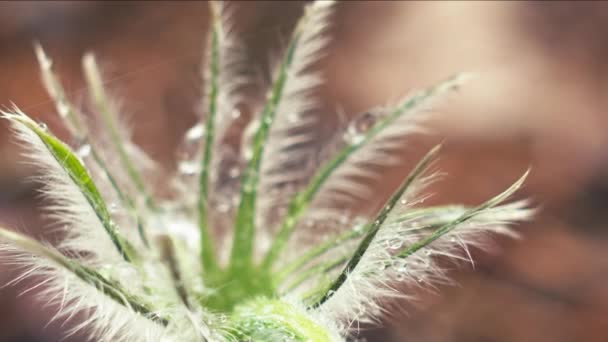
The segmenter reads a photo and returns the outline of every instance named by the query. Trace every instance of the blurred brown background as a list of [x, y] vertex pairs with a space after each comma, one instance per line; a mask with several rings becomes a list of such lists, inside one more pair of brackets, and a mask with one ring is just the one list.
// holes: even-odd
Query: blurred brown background
[[[334, 36], [326, 57], [320, 65], [328, 82], [319, 92], [329, 112], [341, 107], [349, 114], [395, 99], [413, 88], [426, 86], [459, 71], [474, 71], [478, 76], [457, 95], [438, 105], [433, 137], [418, 140], [403, 152], [415, 160], [434, 142], [446, 139], [440, 167], [449, 177], [434, 186], [433, 202], [477, 203], [504, 188], [531, 165], [531, 178], [519, 197], [531, 197], [542, 209], [535, 222], [519, 227], [523, 241], [499, 240], [492, 254], [477, 252], [475, 271], [467, 266], [453, 272], [459, 286], [441, 288], [440, 294], [422, 293], [419, 303], [402, 308], [407, 312], [386, 322], [388, 327], [363, 333], [372, 341], [608, 341], [608, 94], [608, 3], [596, 2], [350, 2], [339, 4], [332, 29]], [[202, 2], [30, 2], [0, 2], [0, 105], [16, 104], [60, 135], [64, 133], [40, 84], [31, 42], [38, 40], [44, 45], [75, 102], [85, 101], [79, 56], [93, 49], [103, 63], [110, 90], [120, 98], [133, 123], [135, 140], [162, 164], [172, 167], [174, 150], [181, 134], [196, 120], [194, 108], [199, 91], [198, 70], [207, 23], [207, 6]], [[4, 122], [0, 128], [0, 222], [42, 236], [35, 186], [24, 179], [36, 170], [19, 163], [19, 151], [10, 141]], [[284, 42], [302, 7], [302, 2], [239, 2], [239, 26], [256, 63], [267, 65], [267, 60]], [[27, 283], [0, 291], [0, 341], [59, 341], [65, 328], [59, 321], [44, 327], [52, 312], [27, 295], [17, 296]], [[385, 191], [394, 186], [406, 166], [390, 171]], [[0, 285], [10, 280], [15, 274], [4, 266], [0, 271]], [[72, 336], [65, 341], [83, 341], [82, 336]]]

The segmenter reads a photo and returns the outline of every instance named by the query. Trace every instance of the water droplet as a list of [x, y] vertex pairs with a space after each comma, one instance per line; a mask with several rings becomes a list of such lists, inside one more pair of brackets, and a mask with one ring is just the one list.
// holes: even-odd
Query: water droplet
[[240, 169], [236, 166], [230, 168], [228, 173], [231, 178], [237, 178], [240, 174]]
[[251, 147], [245, 147], [243, 154], [244, 159], [248, 161], [252, 159], [253, 155], [253, 151]]
[[352, 134], [346, 133], [344, 136], [344, 140], [352, 145], [356, 145], [361, 143], [365, 138], [366, 137], [362, 134]]
[[222, 213], [227, 213], [231, 208], [231, 204], [229, 203], [221, 203], [217, 205], [217, 210]]
[[48, 130], [48, 126], [44, 123], [43, 122], [39, 122], [38, 124], [39, 128], [43, 130], [43, 131], [47, 131]]
[[264, 122], [269, 125], [272, 124], [273, 120], [273, 118], [271, 117], [266, 117], [265, 119], [264, 117]]
[[225, 323], [227, 320], [227, 316], [225, 314], [221, 314], [219, 317], [219, 319], [221, 323]]
[[298, 119], [299, 119], [298, 115], [294, 114], [292, 114], [288, 116], [289, 122], [293, 124], [296, 123], [297, 123]]
[[403, 241], [401, 240], [399, 240], [397, 241], [392, 244], [391, 244], [389, 248], [394, 250], [402, 248], [403, 244]]
[[351, 123], [351, 127], [358, 132], [364, 132], [370, 129], [375, 123], [378, 117], [379, 111], [380, 110], [375, 109], [358, 114]]
[[424, 280], [424, 278], [422, 277], [418, 277], [417, 280], [418, 283], [422, 283]]
[[363, 141], [365, 137], [365, 133], [375, 124], [380, 113], [380, 110], [370, 110], [357, 115], [351, 121], [346, 130], [345, 136], [345, 140], [353, 144], [357, 144]]
[[198, 123], [187, 131], [185, 136], [186, 140], [191, 141], [197, 140], [201, 138], [205, 133], [205, 128], [202, 123]]
[[80, 158], [85, 158], [89, 156], [91, 152], [91, 145], [87, 144], [83, 144], [85, 145], [80, 146], [76, 152], [77, 156]]
[[116, 203], [112, 202], [111, 204], [110, 202], [109, 208], [108, 208], [110, 212], [111, 213], [115, 213], [117, 211], [118, 207]]
[[58, 113], [61, 118], [66, 118], [68, 115], [69, 111], [69, 107], [65, 102], [61, 101], [57, 103], [57, 109]]
[[240, 117], [241, 115], [241, 114], [240, 110], [239, 110], [235, 108], [235, 109], [232, 110], [231, 114], [230, 114], [233, 119], [236, 119]]
[[401, 199], [400, 203], [403, 205], [407, 204], [408, 203], [407, 199]]
[[178, 170], [181, 174], [188, 175], [193, 175], [199, 172], [200, 170], [200, 166], [198, 162], [192, 161], [181, 161], [178, 166]]

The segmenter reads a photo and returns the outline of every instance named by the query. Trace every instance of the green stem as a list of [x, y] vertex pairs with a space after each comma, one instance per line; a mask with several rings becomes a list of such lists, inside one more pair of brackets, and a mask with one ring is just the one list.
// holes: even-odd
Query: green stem
[[341, 234], [338, 236], [310, 249], [306, 252], [277, 271], [275, 277], [275, 281], [278, 283], [282, 282], [286, 277], [319, 256], [331, 250], [340, 246], [345, 242], [354, 239], [363, 235], [367, 232], [368, 226], [359, 225], [352, 230]]
[[325, 274], [330, 271], [338, 267], [348, 260], [348, 256], [342, 256], [332, 260], [315, 265], [303, 270], [297, 273], [297, 277], [292, 280], [286, 287], [286, 289], [282, 292], [286, 293], [294, 289], [312, 276], [320, 274]]
[[133, 200], [124, 193], [120, 188], [114, 177], [97, 151], [95, 146], [92, 141], [88, 138], [88, 133], [80, 112], [74, 109], [74, 107], [67, 98], [66, 93], [61, 83], [53, 71], [52, 66], [52, 62], [48, 57], [39, 43], [36, 43], [34, 47], [41, 70], [41, 77], [46, 90], [53, 101], [57, 112], [72, 135], [79, 143], [90, 147], [92, 157], [110, 182], [112, 187], [118, 196], [122, 203], [128, 207], [130, 212], [137, 222], [138, 232], [145, 246], [149, 247], [149, 243], [143, 226], [142, 221], [137, 212]]
[[497, 206], [509, 197], [522, 186], [529, 172], [527, 170], [526, 173], [507, 189], [500, 194], [489, 200], [477, 207], [471, 209], [462, 214], [460, 217], [442, 226], [426, 237], [409, 246], [397, 255], [401, 258], [406, 258], [412, 255], [421, 249], [427, 246], [456, 227], [482, 213], [486, 210]]
[[78, 189], [83, 195], [92, 209], [95, 213], [119, 253], [125, 261], [131, 262], [136, 258], [137, 254], [128, 241], [120, 235], [103, 199], [96, 186], [87, 171], [76, 156], [72, 153], [68, 147], [56, 138], [48, 133], [32, 120], [23, 113], [19, 112], [16, 114], [4, 114], [4, 117], [12, 121], [19, 123], [37, 135], [48, 151], [53, 157], [61, 168], [65, 171]]
[[241, 180], [241, 189], [239, 205], [237, 210], [235, 230], [231, 255], [231, 268], [239, 270], [251, 264], [255, 231], [255, 216], [258, 176], [265, 144], [268, 136], [271, 125], [274, 120], [277, 108], [281, 101], [284, 89], [288, 79], [288, 72], [292, 64], [294, 55], [301, 35], [302, 22], [300, 22], [294, 33], [285, 55], [280, 65], [278, 75], [274, 81], [261, 114], [259, 126], [254, 136], [251, 156]]
[[36, 256], [44, 258], [52, 262], [68, 271], [84, 282], [94, 287], [102, 293], [116, 302], [129, 308], [147, 318], [164, 326], [168, 325], [168, 320], [153, 312], [151, 308], [126, 290], [118, 283], [106, 278], [94, 270], [67, 258], [58, 252], [49, 248], [34, 240], [25, 236], [0, 227], [0, 239], [7, 241], [17, 246], [21, 249]]
[[210, 8], [213, 19], [209, 40], [210, 58], [207, 65], [209, 76], [207, 112], [204, 135], [202, 143], [203, 153], [201, 161], [201, 167], [199, 181], [198, 216], [200, 233], [201, 255], [201, 260], [204, 272], [208, 273], [217, 269], [217, 264], [212, 240], [208, 226], [207, 207], [208, 201], [209, 179], [209, 169], [212, 159], [214, 139], [214, 131], [217, 109], [217, 104], [219, 89], [220, 57], [220, 44], [219, 39], [221, 27], [220, 13], [218, 13], [217, 4], [210, 2]]
[[[279, 283], [292, 273], [316, 258], [335, 248], [342, 246], [343, 243], [359, 237], [365, 234], [369, 229], [369, 225], [360, 225], [351, 230], [343, 233], [338, 236], [310, 249], [306, 252], [284, 266], [276, 272], [274, 278], [276, 283]], [[462, 206], [454, 205], [448, 205], [444, 206], [439, 206], [424, 208], [414, 208], [389, 223], [398, 223], [407, 221], [413, 219], [432, 217], [439, 215], [445, 215], [464, 212], [466, 208]], [[446, 221], [440, 219], [439, 222], [431, 223], [420, 229], [433, 228], [437, 228]]]
[[364, 239], [361, 242], [351, 258], [343, 270], [328, 289], [318, 301], [310, 307], [317, 308], [329, 299], [344, 283], [350, 274], [359, 263], [381, 227], [391, 211], [407, 190], [421, 174], [426, 171], [429, 165], [437, 155], [440, 146], [438, 145], [429, 151], [425, 157], [421, 160], [383, 207], [372, 222], [371, 227]]
[[299, 219], [314, 197], [322, 186], [329, 178], [332, 173], [339, 167], [355, 152], [364, 146], [371, 140], [380, 134], [383, 130], [405, 114], [414, 112], [417, 108], [438, 95], [448, 90], [456, 88], [460, 83], [460, 77], [455, 76], [437, 85], [406, 99], [400, 104], [388, 115], [372, 126], [364, 135], [362, 139], [358, 139], [344, 147], [337, 155], [319, 170], [309, 183], [305, 189], [295, 195], [289, 203], [287, 212], [273, 241], [272, 244], [263, 261], [263, 267], [267, 269], [271, 267], [273, 263], [278, 257], [280, 253], [285, 246]]
[[155, 212], [158, 208], [148, 193], [140, 174], [131, 161], [122, 142], [122, 138], [114, 121], [117, 113], [114, 113], [104, 89], [101, 75], [94, 57], [92, 54], [86, 54], [83, 59], [83, 67], [88, 85], [92, 95], [93, 101], [99, 112], [103, 122], [107, 129], [110, 135], [111, 142], [119, 156], [119, 159], [126, 170], [129, 177], [139, 192], [144, 196], [147, 207]]

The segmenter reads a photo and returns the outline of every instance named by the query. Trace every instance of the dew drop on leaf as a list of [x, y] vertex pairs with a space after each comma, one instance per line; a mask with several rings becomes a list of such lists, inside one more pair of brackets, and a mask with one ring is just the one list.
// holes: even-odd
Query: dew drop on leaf
[[345, 141], [351, 144], [357, 144], [362, 142], [365, 138], [365, 134], [370, 128], [374, 126], [379, 116], [380, 110], [373, 110], [367, 111], [357, 115], [353, 118], [347, 127], [344, 137]]
[[217, 206], [217, 210], [222, 213], [227, 213], [231, 208], [231, 204], [226, 202], [222, 203], [219, 203]]
[[85, 144], [81, 146], [80, 146], [76, 152], [77, 156], [80, 158], [85, 158], [89, 156], [91, 152], [91, 147], [89, 144]]
[[67, 104], [65, 102], [61, 101], [59, 102], [57, 102], [57, 111], [59, 115], [61, 118], [65, 118], [67, 117], [69, 112], [69, 108]]
[[188, 141], [194, 141], [200, 139], [205, 133], [205, 127], [201, 124], [203, 123], [198, 123], [187, 131], [185, 135], [185, 139]]
[[240, 171], [238, 167], [236, 166], [234, 166], [229, 169], [229, 176], [232, 178], [236, 178], [240, 175]]
[[391, 244], [389, 248], [395, 250], [400, 249], [403, 245], [403, 241], [401, 240], [399, 240]]
[[188, 175], [193, 175], [199, 172], [199, 163], [195, 161], [181, 161], [178, 166], [178, 170], [181, 174]]

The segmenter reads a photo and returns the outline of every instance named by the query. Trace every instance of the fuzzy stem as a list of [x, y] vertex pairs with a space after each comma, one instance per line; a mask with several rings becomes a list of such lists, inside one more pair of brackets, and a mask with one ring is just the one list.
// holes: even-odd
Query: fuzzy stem
[[212, 1], [209, 3], [213, 23], [210, 30], [208, 47], [209, 51], [209, 59], [207, 63], [207, 71], [209, 78], [207, 104], [207, 112], [204, 138], [201, 143], [203, 144], [203, 151], [199, 181], [198, 216], [200, 233], [201, 255], [201, 260], [203, 267], [203, 271], [207, 273], [217, 269], [212, 239], [208, 227], [207, 208], [209, 184], [209, 168], [211, 164], [215, 131], [215, 125], [219, 87], [220, 59], [220, 30], [222, 30], [219, 10], [216, 3]]
[[406, 258], [412, 255], [421, 249], [427, 246], [459, 225], [473, 218], [487, 210], [500, 204], [509, 197], [522, 186], [529, 172], [527, 170], [520, 178], [507, 189], [500, 194], [480, 205], [467, 211], [456, 219], [442, 226], [426, 237], [409, 246], [398, 254], [398, 257], [402, 258]]
[[350, 274], [358, 264], [364, 255], [382, 225], [388, 216], [402, 196], [419, 176], [426, 171], [429, 165], [435, 158], [439, 150], [440, 144], [429, 151], [426, 155], [417, 165], [383, 207], [372, 222], [371, 227], [364, 239], [361, 242], [351, 258], [343, 270], [319, 300], [310, 307], [317, 308], [329, 299], [344, 283]]
[[[345, 242], [355, 239], [365, 234], [369, 229], [369, 225], [359, 225], [351, 230], [343, 233], [338, 236], [308, 250], [303, 254], [299, 256], [294, 260], [288, 263], [276, 272], [274, 278], [276, 283], [280, 283], [293, 272], [299, 269], [316, 258], [340, 246]], [[465, 207], [456, 205], [447, 205], [445, 206], [440, 206], [424, 208], [416, 208], [409, 211], [405, 214], [399, 217], [390, 223], [397, 223], [407, 221], [411, 219], [422, 217], [433, 217], [439, 215], [445, 215], [462, 212], [467, 210]], [[423, 228], [437, 228], [442, 224], [446, 224], [445, 220], [439, 220]]]
[[367, 232], [368, 228], [369, 227], [360, 225], [351, 230], [310, 249], [303, 254], [299, 256], [294, 260], [290, 262], [275, 273], [275, 282], [280, 283], [290, 274], [308, 263], [319, 256], [331, 250], [340, 246], [345, 242], [354, 239], [363, 235]]
[[121, 285], [114, 281], [109, 280], [97, 272], [75, 261], [69, 259], [59, 253], [28, 237], [0, 227], [0, 239], [10, 243], [31, 254], [48, 260], [68, 271], [84, 282], [94, 287], [102, 293], [118, 303], [125, 306], [157, 323], [164, 325], [168, 325], [168, 320], [153, 312], [151, 308], [133, 295], [127, 292]]
[[288, 80], [289, 72], [302, 32], [314, 11], [307, 11], [307, 13], [297, 24], [285, 54], [279, 66], [277, 75], [268, 94], [260, 116], [260, 124], [254, 136], [251, 156], [249, 160], [241, 181], [241, 191], [239, 205], [237, 210], [235, 230], [231, 255], [231, 267], [237, 270], [248, 266], [251, 262], [255, 232], [255, 212], [259, 171], [262, 159], [264, 148], [271, 126], [276, 114], [276, 110], [279, 105]]
[[324, 183], [328, 180], [331, 174], [339, 167], [355, 152], [364, 146], [371, 140], [377, 136], [387, 127], [404, 115], [414, 112], [419, 107], [439, 95], [449, 90], [457, 88], [461, 83], [462, 79], [462, 75], [457, 75], [437, 85], [406, 99], [401, 103], [388, 115], [384, 119], [380, 120], [369, 129], [361, 139], [358, 139], [344, 147], [333, 159], [328, 162], [319, 170], [306, 187], [305, 189], [295, 195], [289, 203], [287, 213], [283, 220], [270, 248], [265, 257], [263, 263], [263, 268], [270, 268], [286, 244], [297, 223], [299, 218], [303, 213]]
[[125, 168], [129, 177], [140, 193], [144, 196], [146, 204], [149, 208], [155, 211], [158, 209], [152, 198], [148, 194], [141, 176], [131, 161], [126, 151], [121, 137], [114, 120], [116, 116], [111, 106], [103, 85], [103, 81], [96, 62], [94, 55], [88, 53], [83, 58], [83, 66], [85, 77], [95, 105], [100, 114], [101, 118], [109, 133], [111, 138], [111, 142], [118, 154], [120, 161]]
[[136, 258], [137, 254], [128, 241], [119, 234], [104, 201], [89, 174], [76, 156], [72, 153], [68, 147], [56, 138], [49, 134], [31, 119], [21, 112], [17, 112], [16, 114], [4, 113], [5, 118], [22, 125], [33, 132], [40, 140], [59, 165], [68, 175], [75, 185], [83, 195], [98, 218], [118, 251], [125, 261], [131, 262]]
[[142, 241], [146, 247], [149, 247], [148, 239], [143, 224], [142, 220], [135, 208], [134, 201], [125, 193], [120, 188], [115, 178], [97, 151], [96, 147], [88, 136], [88, 132], [82, 118], [82, 114], [74, 108], [68, 99], [65, 91], [61, 83], [53, 71], [52, 66], [52, 62], [48, 57], [39, 43], [36, 43], [34, 47], [41, 71], [41, 77], [46, 90], [53, 101], [57, 112], [74, 138], [80, 143], [89, 145], [92, 157], [97, 164], [108, 179], [114, 191], [115, 191], [122, 203], [128, 207], [131, 214], [137, 221], [138, 232]]
[[324, 274], [338, 267], [348, 260], [348, 256], [341, 256], [332, 260], [315, 265], [307, 268], [298, 272], [297, 276], [288, 284], [283, 292], [285, 293], [290, 291], [294, 289], [301, 284], [307, 280], [312, 276], [320, 274]]
[[86, 130], [81, 118], [79, 112], [75, 111], [68, 99], [64, 90], [61, 84], [53, 72], [52, 67], [52, 62], [48, 57], [39, 43], [34, 43], [34, 49], [40, 66], [42, 82], [47, 92], [53, 101], [57, 112], [64, 122], [71, 134], [78, 140], [82, 140], [86, 134]]
[[168, 236], [164, 235], [164, 236], [159, 237], [159, 243], [161, 258], [167, 267], [169, 269], [176, 293], [182, 302], [188, 309], [192, 309], [192, 304], [190, 303], [188, 291], [183, 282], [182, 273], [175, 251], [175, 247], [172, 239]]

